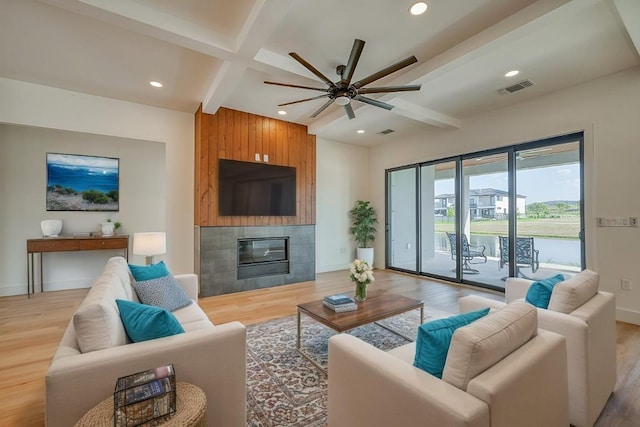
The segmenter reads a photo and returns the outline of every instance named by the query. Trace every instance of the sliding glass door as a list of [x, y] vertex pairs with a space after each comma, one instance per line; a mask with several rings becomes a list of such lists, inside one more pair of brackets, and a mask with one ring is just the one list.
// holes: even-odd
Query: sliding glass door
[[[518, 202], [522, 213], [517, 217], [515, 253], [509, 254], [514, 268], [511, 275], [528, 278], [538, 278], [549, 277], [559, 273], [579, 272], [584, 264], [583, 237], [581, 153], [579, 140], [561, 144], [542, 146], [519, 150], [515, 152], [516, 191], [519, 195]], [[505, 254], [509, 252], [505, 247]]]
[[456, 254], [450, 250], [451, 244], [450, 237], [455, 236], [456, 224], [456, 210], [457, 198], [455, 189], [457, 165], [456, 161], [447, 161], [420, 166], [421, 198], [421, 272], [447, 278], [456, 278]]
[[575, 134], [432, 162], [387, 171], [387, 267], [502, 290], [506, 277], [545, 278], [558, 273], [571, 273], [584, 268], [582, 165], [582, 134]]
[[416, 186], [416, 168], [408, 168], [387, 173], [387, 216], [388, 220], [387, 227], [387, 265], [394, 268], [413, 272], [417, 271], [417, 261], [416, 250], [417, 237]]

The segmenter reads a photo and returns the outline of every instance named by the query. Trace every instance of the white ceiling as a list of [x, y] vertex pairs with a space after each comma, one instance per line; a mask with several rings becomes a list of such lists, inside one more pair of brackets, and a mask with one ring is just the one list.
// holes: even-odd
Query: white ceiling
[[[201, 102], [205, 112], [214, 113], [221, 106], [308, 125], [310, 132], [329, 139], [369, 146], [405, 137], [430, 127], [461, 128], [467, 118], [632, 67], [640, 66], [640, 0], [430, 0], [427, 12], [420, 17], [408, 14], [409, 0], [0, 0], [0, 76], [9, 78], [192, 113]], [[287, 54], [294, 51], [329, 78], [339, 80], [334, 67], [347, 62], [355, 38], [367, 42], [354, 74], [353, 82], [414, 54], [419, 62], [376, 82], [373, 86], [422, 84], [421, 91], [370, 95], [397, 107], [390, 111], [352, 101], [356, 118], [348, 121], [341, 107], [332, 106], [314, 119], [308, 117], [325, 102], [324, 98], [285, 107], [287, 117], [277, 116], [278, 104], [316, 96], [321, 92], [265, 85], [265, 80], [324, 88], [324, 84]], [[516, 93], [500, 95], [498, 89], [529, 79], [535, 85]], [[504, 78], [506, 70], [521, 70], [517, 77]], [[148, 84], [153, 79], [165, 84], [158, 90]], [[376, 133], [387, 128], [396, 131], [384, 137]]]

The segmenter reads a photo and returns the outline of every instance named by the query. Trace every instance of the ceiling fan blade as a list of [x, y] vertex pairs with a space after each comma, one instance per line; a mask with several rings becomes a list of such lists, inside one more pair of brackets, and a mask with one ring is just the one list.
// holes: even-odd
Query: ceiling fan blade
[[355, 118], [355, 114], [350, 104], [347, 104], [343, 106], [346, 114], [350, 120]]
[[341, 85], [348, 86], [350, 82], [364, 47], [365, 42], [359, 39], [355, 39], [346, 67], [343, 72], [341, 81]]
[[417, 62], [417, 59], [414, 55], [396, 63], [365, 78], [354, 83], [352, 86], [357, 89], [379, 79], [395, 72], [412, 64]]
[[359, 94], [384, 93], [394, 92], [413, 91], [419, 91], [422, 85], [408, 85], [406, 86], [393, 86], [381, 87], [361, 88], [357, 90]]
[[394, 106], [381, 101], [359, 95], [357, 95], [352, 99], [374, 106], [390, 110], [394, 108]]
[[314, 118], [324, 111], [327, 108], [335, 101], [332, 99], [330, 99], [311, 115], [310, 118]]
[[279, 82], [264, 81], [265, 84], [275, 85], [280, 86], [297, 88], [313, 90], [325, 92], [328, 90], [325, 88], [318, 88], [306, 86], [292, 84], [278, 83]]
[[286, 103], [278, 104], [278, 106], [285, 106], [300, 103], [308, 101], [317, 99], [324, 98], [328, 96], [328, 94], [324, 95], [322, 95], [305, 99], [290, 102]]
[[323, 74], [309, 63], [294, 52], [290, 52], [289, 55], [292, 57], [324, 82], [331, 87], [335, 87], [335, 84], [330, 80]]

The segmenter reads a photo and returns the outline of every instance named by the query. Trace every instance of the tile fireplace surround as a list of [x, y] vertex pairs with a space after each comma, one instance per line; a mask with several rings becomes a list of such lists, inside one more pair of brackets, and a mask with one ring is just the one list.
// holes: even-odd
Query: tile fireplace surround
[[[288, 226], [204, 227], [196, 226], [194, 230], [195, 236], [195, 268], [200, 280], [200, 296], [204, 297], [282, 285], [306, 281], [315, 280], [315, 225], [286, 225]], [[238, 278], [238, 240], [245, 239], [271, 238], [288, 238], [289, 262], [288, 273], [278, 273], [241, 279]]]

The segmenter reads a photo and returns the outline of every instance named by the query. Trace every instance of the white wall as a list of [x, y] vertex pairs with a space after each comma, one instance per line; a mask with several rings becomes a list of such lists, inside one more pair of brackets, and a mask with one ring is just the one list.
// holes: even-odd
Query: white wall
[[[372, 186], [371, 199], [376, 206], [384, 206], [384, 170], [392, 167], [466, 153], [583, 130], [585, 135], [585, 207], [587, 267], [600, 273], [600, 289], [616, 293], [619, 320], [640, 324], [640, 270], [636, 267], [640, 256], [640, 228], [595, 228], [595, 216], [640, 216], [640, 200], [638, 189], [640, 182], [640, 138], [640, 68], [634, 68], [524, 103], [464, 120], [462, 129], [444, 130], [437, 129], [405, 142], [379, 146], [372, 149], [370, 169]], [[381, 226], [376, 246], [376, 264], [384, 262], [384, 234]], [[631, 278], [633, 291], [621, 291], [620, 278]], [[384, 222], [384, 211], [380, 209], [381, 217]]]
[[[165, 155], [165, 145], [160, 143], [49, 129], [10, 125], [0, 125], [0, 190], [0, 198], [3, 202], [0, 217], [0, 252], [4, 253], [0, 258], [0, 295], [20, 294], [25, 292], [26, 268], [18, 268], [26, 265], [25, 239], [41, 237], [40, 221], [44, 219], [61, 219], [63, 223], [63, 235], [71, 235], [75, 232], [92, 232], [100, 230], [99, 224], [109, 218], [123, 223], [121, 234], [127, 234], [133, 231], [165, 230], [165, 175], [164, 171]], [[118, 158], [120, 177], [119, 212], [46, 212], [46, 169], [45, 158], [47, 152], [93, 155]], [[122, 250], [95, 252], [67, 253], [53, 253], [45, 255], [44, 280], [46, 284], [45, 290], [54, 290], [85, 287], [103, 270], [105, 260], [110, 256], [122, 255]], [[140, 165], [159, 165], [141, 169]], [[133, 262], [137, 257], [131, 256]]]
[[[0, 123], [39, 128], [65, 130], [80, 133], [88, 140], [105, 142], [104, 148], [97, 148], [101, 143], [96, 144], [95, 148], [98, 155], [113, 144], [139, 144], [134, 140], [147, 141], [140, 146], [155, 147], [159, 143], [164, 146], [164, 165], [148, 161], [136, 162], [135, 169], [140, 175], [159, 176], [164, 175], [164, 190], [158, 195], [153, 193], [159, 188], [151, 185], [139, 197], [147, 196], [153, 201], [150, 208], [135, 213], [127, 213], [127, 218], [120, 216], [126, 232], [147, 231], [167, 231], [167, 254], [163, 257], [174, 273], [192, 272], [194, 264], [193, 229], [193, 194], [194, 118], [193, 114], [179, 112], [7, 79], [0, 78]], [[0, 271], [0, 295], [11, 294], [16, 286], [24, 288], [20, 293], [26, 293], [26, 257], [24, 262], [2, 267]], [[98, 261], [80, 265], [67, 280], [76, 283], [82, 282], [91, 283], [86, 279], [95, 276], [95, 265]], [[26, 244], [21, 236], [8, 245], [0, 244], [0, 259], [8, 258], [10, 252], [24, 253]], [[35, 163], [24, 163], [23, 173], [34, 173], [43, 166], [44, 160], [40, 156]], [[35, 224], [29, 224], [26, 233], [32, 236], [37, 232], [40, 220], [34, 217]], [[5, 221], [5, 204], [10, 202], [3, 198], [0, 213], [0, 223]], [[86, 257], [104, 262], [104, 256], [97, 253], [87, 253]], [[37, 194], [28, 196], [36, 199], [34, 204], [41, 203], [44, 212], [44, 199]], [[20, 277], [8, 272], [9, 269], [24, 272], [23, 282], [19, 283]], [[83, 152], [94, 153], [94, 147], [86, 146]], [[3, 177], [0, 186], [6, 191], [7, 182]], [[132, 262], [143, 262], [142, 257], [132, 257]], [[139, 223], [137, 217], [147, 217], [147, 222]], [[90, 139], [97, 134], [107, 139]], [[86, 217], [93, 223], [92, 214], [85, 213]], [[5, 161], [21, 162], [21, 159], [9, 159]], [[121, 176], [121, 182], [127, 182], [129, 178]], [[159, 208], [154, 204], [159, 200], [163, 200]], [[0, 144], [5, 145], [4, 136]]]
[[[369, 172], [369, 149], [324, 139], [317, 137], [316, 146], [316, 168], [317, 172], [316, 191], [316, 272], [322, 272], [340, 270], [348, 268], [348, 264], [356, 257], [356, 245], [348, 231], [352, 223], [348, 212], [354, 207], [356, 200], [369, 200], [370, 183], [368, 182]], [[384, 208], [384, 198], [382, 204], [373, 204], [379, 215]]]

